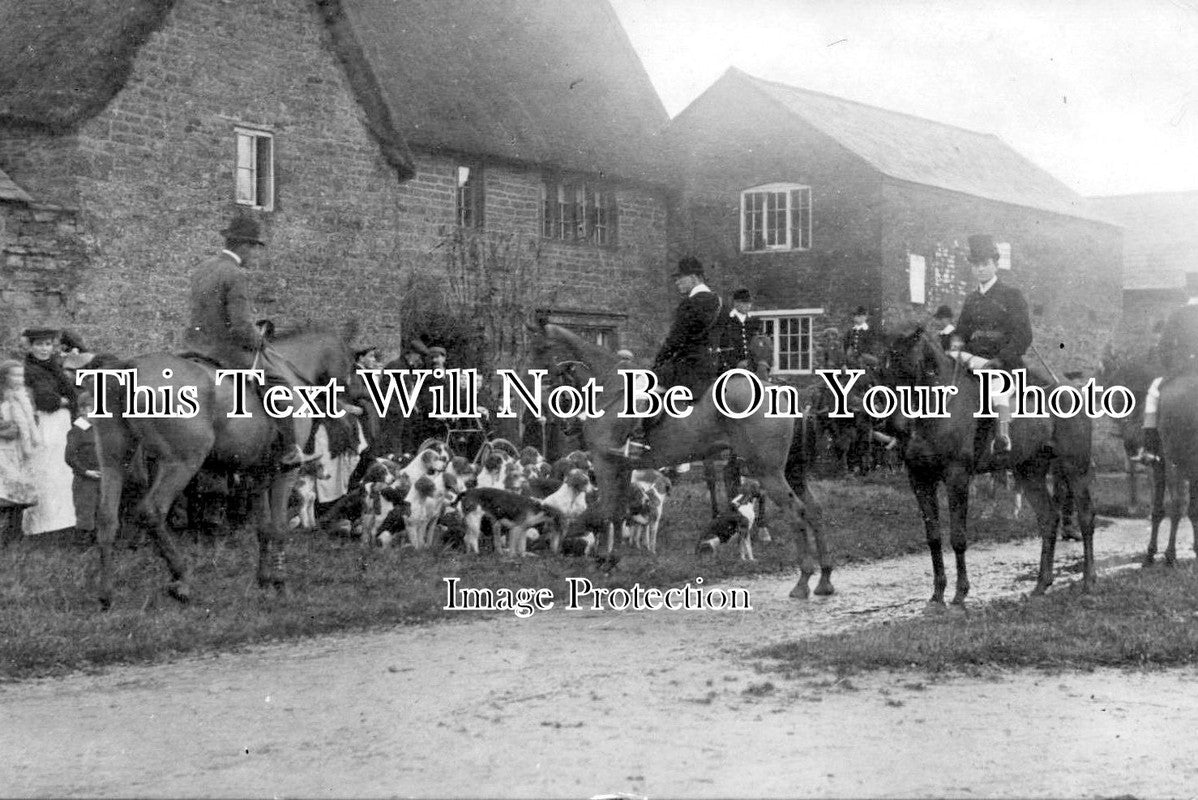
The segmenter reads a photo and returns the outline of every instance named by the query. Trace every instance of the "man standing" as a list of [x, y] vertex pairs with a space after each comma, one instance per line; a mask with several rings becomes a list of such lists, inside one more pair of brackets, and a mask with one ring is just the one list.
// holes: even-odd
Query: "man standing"
[[865, 355], [872, 355], [873, 335], [868, 322], [868, 308], [859, 305], [854, 312], [853, 325], [845, 335], [844, 342], [844, 349], [847, 365], [855, 368], [864, 366]]
[[[969, 236], [969, 262], [978, 288], [965, 299], [953, 337], [954, 350], [964, 346], [974, 358], [968, 365], [972, 368], [1013, 370], [1023, 368], [1023, 356], [1032, 343], [1032, 333], [1027, 303], [1020, 291], [999, 281], [996, 275], [999, 253], [991, 236], [981, 234]], [[993, 447], [995, 453], [1010, 452], [1010, 395], [995, 395], [994, 404], [998, 413], [998, 428]]]
[[737, 290], [732, 297], [732, 310], [722, 321], [722, 326], [719, 333], [719, 351], [720, 359], [719, 368], [721, 372], [736, 368], [754, 371], [756, 367], [750, 348], [753, 338], [759, 333], [760, 321], [749, 316], [752, 306], [752, 297], [749, 291], [743, 288]]
[[1154, 379], [1148, 391], [1145, 403], [1143, 427], [1144, 445], [1136, 459], [1145, 462], [1158, 460], [1162, 452], [1162, 443], [1158, 429], [1158, 419], [1160, 388], [1163, 380], [1198, 369], [1198, 272], [1188, 272], [1186, 278], [1187, 304], [1172, 311], [1163, 328], [1158, 345], [1158, 353], [1165, 375]]
[[700, 390], [715, 377], [713, 360], [711, 356], [712, 332], [719, 320], [723, 302], [705, 285], [702, 264], [692, 256], [681, 259], [673, 276], [676, 289], [685, 297], [676, 309], [671, 328], [652, 365], [664, 387], [675, 385], [689, 387], [696, 400]]
[[[271, 355], [272, 351], [264, 346], [263, 332], [257, 325], [250, 293], [250, 274], [245, 268], [256, 247], [264, 246], [257, 223], [251, 218], [238, 215], [222, 233], [225, 239], [225, 247], [220, 254], [207, 260], [193, 273], [190, 284], [191, 321], [185, 337], [187, 347], [212, 359], [226, 368], [240, 369], [263, 368], [269, 384], [294, 386], [300, 379]], [[309, 420], [293, 417], [281, 419], [278, 426], [283, 442], [282, 465], [292, 466], [316, 459], [316, 454], [305, 455], [299, 444], [309, 433]]]

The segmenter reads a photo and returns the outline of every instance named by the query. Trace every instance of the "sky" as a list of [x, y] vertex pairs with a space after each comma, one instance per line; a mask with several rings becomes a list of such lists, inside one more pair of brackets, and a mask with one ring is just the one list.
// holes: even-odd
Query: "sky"
[[714, 0], [610, 0], [671, 117], [676, 116], [732, 65], [752, 75], [997, 136], [1083, 196], [1198, 190], [1198, 0]]

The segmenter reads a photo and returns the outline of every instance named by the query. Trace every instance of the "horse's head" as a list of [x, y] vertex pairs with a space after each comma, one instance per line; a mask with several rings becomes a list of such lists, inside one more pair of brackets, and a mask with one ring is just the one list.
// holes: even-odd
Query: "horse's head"
[[530, 359], [532, 368], [547, 369], [551, 382], [580, 386], [593, 377], [601, 379], [613, 373], [617, 364], [617, 356], [602, 347], [589, 343], [573, 332], [561, 326], [546, 323], [540, 318], [536, 325], [530, 325]]
[[313, 385], [325, 385], [332, 379], [344, 385], [351, 376], [354, 368], [353, 341], [358, 332], [358, 321], [352, 320], [344, 325], [340, 331], [332, 331], [319, 327], [303, 327], [277, 334], [271, 345], [286, 357], [300, 375]]
[[935, 382], [945, 356], [938, 343], [926, 330], [921, 322], [911, 321], [897, 325], [882, 336], [887, 343], [886, 354], [878, 368], [881, 381], [889, 385], [925, 385]]

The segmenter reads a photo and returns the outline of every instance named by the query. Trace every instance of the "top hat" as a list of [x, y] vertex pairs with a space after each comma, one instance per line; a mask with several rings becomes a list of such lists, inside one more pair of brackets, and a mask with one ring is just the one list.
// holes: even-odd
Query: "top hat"
[[751, 293], [746, 289], [742, 288], [735, 291], [732, 296], [732, 302], [751, 302], [752, 298]]
[[22, 336], [32, 343], [39, 340], [52, 339], [58, 338], [59, 334], [59, 330], [54, 328], [32, 327], [23, 331]]
[[262, 239], [258, 223], [252, 218], [242, 215], [237, 215], [221, 233], [228, 242], [247, 242], [260, 245], [266, 245]]
[[703, 267], [700, 261], [692, 256], [688, 256], [681, 259], [678, 263], [677, 268], [672, 277], [676, 279], [684, 276], [693, 275], [703, 277]]
[[864, 306], [859, 305], [854, 312], [854, 316], [868, 316], [868, 309]]
[[971, 263], [981, 263], [991, 259], [999, 259], [999, 253], [992, 236], [987, 234], [976, 234], [968, 236], [968, 242], [970, 250], [968, 261]]
[[948, 305], [944, 304], [939, 306], [934, 313], [934, 319], [953, 319], [953, 313], [951, 309]]

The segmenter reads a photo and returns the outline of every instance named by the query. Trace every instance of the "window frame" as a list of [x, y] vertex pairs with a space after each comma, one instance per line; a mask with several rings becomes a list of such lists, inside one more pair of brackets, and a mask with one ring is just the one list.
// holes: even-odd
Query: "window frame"
[[[476, 230], [485, 230], [486, 220], [485, 209], [486, 187], [485, 167], [480, 161], [459, 160], [454, 167], [455, 195], [455, 224], [463, 229]], [[461, 170], [468, 170], [469, 176], [463, 184], [461, 177]]]
[[[824, 308], [810, 308], [766, 310], [752, 310], [748, 316], [762, 320], [762, 332], [764, 333], [768, 323], [772, 323], [772, 331], [770, 335], [773, 341], [773, 352], [771, 362], [771, 375], [813, 375], [815, 367], [815, 318], [824, 314]], [[800, 364], [805, 363], [807, 368], [784, 369], [780, 366], [783, 353], [780, 331], [782, 319], [793, 320], [800, 320], [800, 327], [806, 323], [806, 350], [799, 352]], [[797, 335], [802, 340], [804, 333], [800, 330], [799, 334], [786, 334]]]
[[[813, 191], [810, 185], [796, 183], [776, 182], [751, 187], [740, 192], [739, 224], [740, 228], [740, 252], [747, 253], [806, 252], [812, 250], [813, 218]], [[762, 247], [752, 247], [752, 233], [758, 226], [749, 224], [750, 213], [760, 221]], [[770, 196], [784, 195], [786, 208], [770, 207]], [[751, 198], [762, 197], [761, 206], [750, 209]], [[784, 232], [786, 237], [783, 241], [777, 241], [777, 235]], [[795, 243], [796, 231], [799, 242]], [[796, 205], [796, 195], [800, 198]]]
[[542, 238], [572, 244], [612, 247], [618, 246], [618, 195], [613, 187], [604, 182], [581, 177], [546, 174], [541, 179], [540, 231]]
[[[276, 201], [276, 165], [274, 133], [265, 129], [235, 126], [234, 198], [236, 204], [257, 210], [270, 212], [274, 210]], [[251, 197], [243, 196], [242, 189], [243, 177], [247, 172], [252, 193]], [[264, 143], [268, 153], [266, 175], [262, 174], [261, 162]], [[243, 164], [243, 141], [249, 141], [248, 155], [249, 163]], [[262, 196], [264, 191], [267, 195], [264, 203]]]

